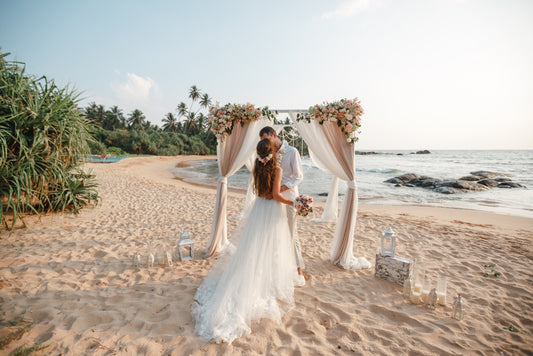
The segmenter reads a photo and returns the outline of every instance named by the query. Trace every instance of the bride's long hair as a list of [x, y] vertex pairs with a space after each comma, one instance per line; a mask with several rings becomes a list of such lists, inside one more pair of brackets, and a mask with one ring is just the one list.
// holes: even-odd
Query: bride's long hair
[[257, 143], [257, 153], [258, 157], [255, 162], [253, 170], [254, 184], [254, 191], [259, 196], [266, 196], [272, 192], [275, 174], [277, 167], [277, 162], [274, 144], [265, 138]]

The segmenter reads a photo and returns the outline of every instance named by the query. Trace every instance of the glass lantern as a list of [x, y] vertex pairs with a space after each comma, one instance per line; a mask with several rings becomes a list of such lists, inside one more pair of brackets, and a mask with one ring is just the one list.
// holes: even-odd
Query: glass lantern
[[146, 261], [147, 268], [152, 268], [154, 266], [155, 258], [153, 253], [149, 252], [147, 256]]
[[409, 299], [413, 291], [413, 281], [411, 276], [410, 276], [404, 280], [403, 289], [403, 296]]
[[190, 235], [185, 231], [180, 235], [180, 239], [176, 243], [176, 257], [181, 261], [188, 260], [192, 260], [194, 257], [194, 243], [192, 240]]
[[141, 256], [137, 253], [135, 253], [132, 258], [132, 261], [133, 267], [137, 267], [136, 268], [140, 267], [141, 261]]
[[394, 257], [395, 253], [396, 241], [396, 237], [391, 227], [388, 227], [383, 233], [381, 239], [381, 253], [383, 256]]
[[173, 264], [173, 260], [172, 255], [169, 251], [165, 251], [164, 257], [164, 261], [165, 265], [170, 266], [174, 265]]
[[446, 288], [447, 280], [446, 276], [442, 275], [438, 276], [437, 288], [438, 304], [443, 305], [447, 304], [446, 303]]
[[422, 293], [422, 285], [425, 278], [425, 266], [424, 264], [421, 256], [417, 256], [415, 259], [414, 268], [414, 276], [413, 281], [414, 283], [413, 290], [418, 293]]
[[424, 276], [422, 284], [421, 296], [424, 303], [428, 304], [428, 297], [431, 290], [431, 281], [429, 275], [426, 273]]
[[155, 263], [160, 266], [164, 266], [168, 265], [167, 256], [167, 250], [165, 244], [161, 242], [157, 242], [154, 255], [155, 259]]
[[464, 305], [460, 295], [459, 293], [453, 304], [452, 318], [458, 320], [462, 320], [464, 316]]
[[431, 310], [433, 310], [436, 308], [438, 297], [436, 288], [432, 288], [428, 295], [427, 299], [427, 303], [426, 307]]

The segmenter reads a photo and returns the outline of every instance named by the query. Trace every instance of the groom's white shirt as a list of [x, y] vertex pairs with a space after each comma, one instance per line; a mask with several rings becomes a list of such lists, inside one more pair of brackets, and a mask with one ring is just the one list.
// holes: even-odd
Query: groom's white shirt
[[281, 146], [277, 153], [278, 163], [281, 159], [280, 167], [282, 168], [282, 174], [281, 185], [285, 185], [289, 189], [282, 193], [288, 199], [295, 199], [299, 194], [297, 186], [303, 181], [303, 175], [300, 155], [297, 149], [287, 144], [287, 142], [283, 141]]

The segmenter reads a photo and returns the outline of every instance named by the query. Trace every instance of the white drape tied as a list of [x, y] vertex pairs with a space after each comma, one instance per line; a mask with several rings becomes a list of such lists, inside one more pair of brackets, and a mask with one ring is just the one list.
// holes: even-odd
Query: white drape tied
[[238, 169], [242, 167], [254, 152], [258, 139], [259, 130], [271, 122], [265, 120], [252, 121], [243, 125], [237, 124], [233, 127], [232, 133], [223, 141], [219, 141], [217, 147], [217, 155], [219, 171], [220, 176], [217, 183], [217, 192], [214, 215], [209, 242], [206, 251], [206, 256], [211, 257], [215, 256], [228, 246], [227, 231], [227, 178], [234, 174]]
[[344, 134], [334, 122], [325, 122], [321, 125], [313, 119], [310, 123], [303, 121], [297, 122], [294, 113], [288, 113], [299, 132], [308, 145], [314, 160], [319, 161], [321, 167], [348, 183], [348, 187], [337, 223], [334, 238], [331, 249], [330, 259], [332, 263], [347, 269], [355, 269], [370, 268], [370, 264], [364, 257], [354, 258], [353, 253], [353, 238], [356, 222], [356, 215], [358, 206], [357, 191], [355, 181], [355, 156], [354, 147], [346, 141]]
[[226, 184], [227, 186], [227, 178], [226, 176], [222, 176], [218, 178], [218, 183], [222, 184]]

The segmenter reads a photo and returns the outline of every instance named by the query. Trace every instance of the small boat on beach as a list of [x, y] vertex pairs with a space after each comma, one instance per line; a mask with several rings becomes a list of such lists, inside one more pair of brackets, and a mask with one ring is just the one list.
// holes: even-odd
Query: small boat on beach
[[86, 156], [84, 159], [85, 162], [100, 163], [112, 163], [117, 162], [123, 159], [128, 157], [129, 156], [112, 157], [109, 155], [89, 155], [91, 156]]

